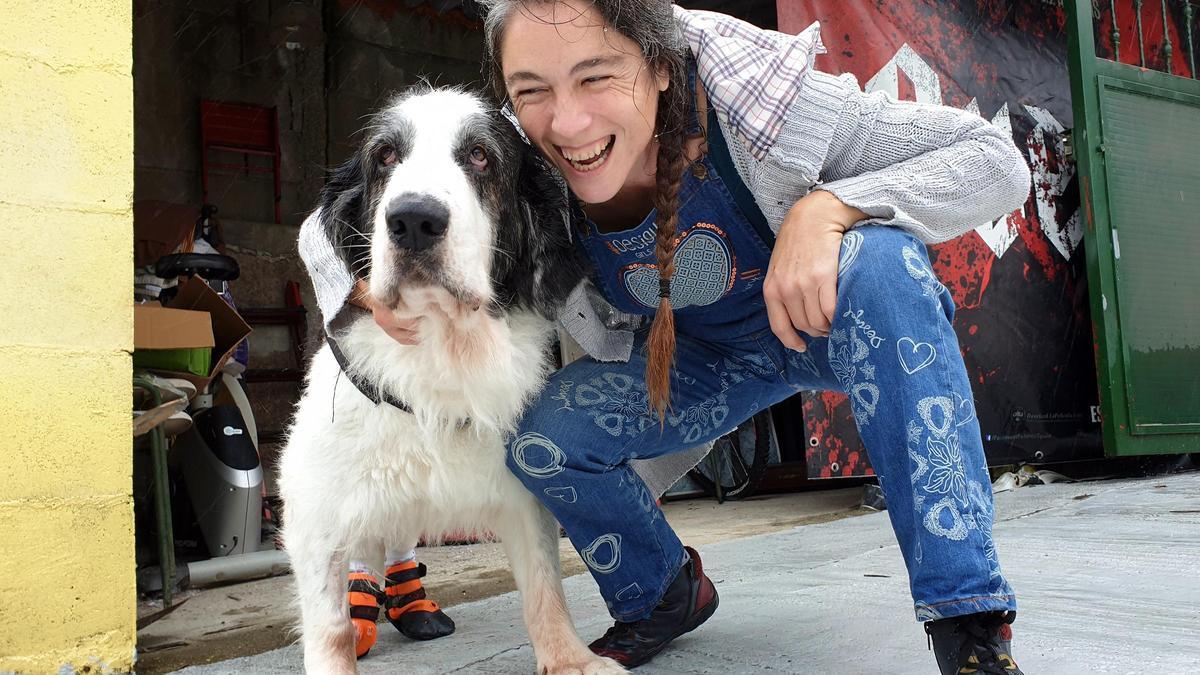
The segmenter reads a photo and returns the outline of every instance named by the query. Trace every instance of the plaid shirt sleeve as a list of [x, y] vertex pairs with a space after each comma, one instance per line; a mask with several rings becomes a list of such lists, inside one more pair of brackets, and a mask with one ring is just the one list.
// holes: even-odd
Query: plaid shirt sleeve
[[754, 157], [762, 161], [776, 141], [792, 103], [799, 92], [804, 75], [812, 65], [813, 56], [827, 52], [821, 41], [819, 24], [815, 22], [796, 36], [764, 29], [721, 13], [685, 9], [675, 5], [675, 17], [696, 60], [699, 75], [710, 100]]

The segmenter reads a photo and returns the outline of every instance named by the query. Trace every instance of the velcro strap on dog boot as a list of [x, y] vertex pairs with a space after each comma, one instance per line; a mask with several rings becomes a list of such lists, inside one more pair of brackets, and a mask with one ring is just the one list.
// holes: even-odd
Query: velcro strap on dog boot
[[382, 593], [375, 578], [371, 574], [355, 572], [350, 574], [348, 588], [349, 613], [356, 632], [355, 652], [358, 659], [364, 657], [377, 641], [377, 623], [379, 616]]
[[455, 629], [455, 624], [434, 601], [428, 599], [420, 580], [427, 572], [426, 565], [414, 561], [408, 561], [393, 565], [386, 570], [385, 605], [387, 618], [403, 635], [415, 640], [430, 640], [452, 634]]

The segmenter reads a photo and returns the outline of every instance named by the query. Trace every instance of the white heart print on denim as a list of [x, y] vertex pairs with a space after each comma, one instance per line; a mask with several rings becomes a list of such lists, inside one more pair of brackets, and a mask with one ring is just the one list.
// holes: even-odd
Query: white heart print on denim
[[[724, 232], [715, 226], [705, 223], [699, 224], [681, 234], [677, 240], [675, 256], [675, 271], [671, 281], [671, 304], [674, 309], [714, 304], [732, 289], [736, 274], [736, 261]], [[657, 264], [638, 263], [627, 266], [622, 272], [622, 278], [628, 292], [639, 303], [651, 309], [657, 308], [659, 304], [659, 270]]]

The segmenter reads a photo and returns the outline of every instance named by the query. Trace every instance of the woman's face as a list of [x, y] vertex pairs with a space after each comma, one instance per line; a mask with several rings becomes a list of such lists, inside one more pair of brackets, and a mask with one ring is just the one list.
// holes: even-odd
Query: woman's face
[[561, 171], [575, 194], [587, 204], [604, 204], [626, 189], [652, 185], [657, 145], [653, 141], [658, 94], [667, 88], [668, 79], [649, 68], [637, 43], [608, 27], [590, 4], [576, 0], [561, 0], [547, 3], [524, 3], [509, 19], [502, 35], [500, 59], [506, 88], [524, 132]]

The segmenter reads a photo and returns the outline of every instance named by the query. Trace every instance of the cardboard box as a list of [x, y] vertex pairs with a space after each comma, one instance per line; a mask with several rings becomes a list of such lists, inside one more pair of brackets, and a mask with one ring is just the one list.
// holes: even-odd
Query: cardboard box
[[156, 303], [151, 304], [138, 304], [134, 306], [135, 349], [156, 350], [205, 347], [212, 348], [215, 344], [210, 315], [206, 312], [162, 307]]
[[135, 350], [133, 354], [133, 365], [139, 368], [185, 372], [205, 377], [211, 370], [212, 349], [215, 345], [210, 316], [207, 312], [165, 308], [156, 303], [135, 305]]
[[235, 310], [231, 307], [201, 279], [193, 277], [180, 284], [177, 295], [168, 303], [167, 308], [206, 313], [209, 317], [213, 342], [211, 367], [207, 375], [199, 376], [184, 372], [171, 374], [192, 382], [196, 386], [198, 391], [202, 391], [221, 370], [224, 365], [232, 355], [238, 344], [252, 332], [250, 327]]

